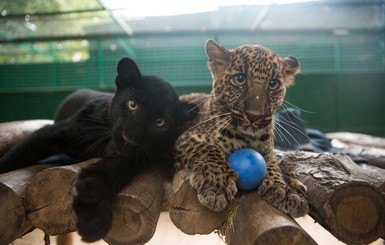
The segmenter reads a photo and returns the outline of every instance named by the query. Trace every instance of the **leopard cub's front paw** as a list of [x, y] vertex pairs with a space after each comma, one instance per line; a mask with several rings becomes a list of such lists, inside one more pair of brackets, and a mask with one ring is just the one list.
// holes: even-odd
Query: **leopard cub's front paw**
[[83, 241], [88, 242], [93, 242], [101, 239], [106, 236], [111, 226], [112, 220], [111, 204], [109, 199], [107, 197], [103, 183], [98, 178], [92, 177], [87, 177], [78, 180], [74, 187], [73, 193], [74, 197], [73, 206], [74, 213], [76, 217], [76, 225], [79, 233]]
[[291, 179], [287, 184], [283, 179], [277, 182], [277, 178], [274, 182], [266, 178], [258, 188], [258, 192], [262, 197], [266, 201], [283, 212], [293, 217], [299, 217], [303, 216], [307, 214], [309, 210], [308, 204], [305, 197], [306, 193], [306, 188], [299, 180]]
[[289, 179], [288, 182], [287, 189], [287, 193], [284, 201], [281, 208], [283, 211], [289, 214], [293, 217], [300, 217], [306, 215], [309, 211], [309, 207], [306, 198], [306, 193], [307, 189], [306, 186], [299, 181], [295, 179]]
[[265, 178], [259, 186], [257, 190], [258, 194], [263, 197], [263, 199], [272, 205], [276, 207], [278, 206], [276, 205], [283, 201], [286, 195], [286, 184], [283, 180], [281, 181], [274, 180], [276, 181], [274, 181], [269, 178]]
[[190, 183], [193, 188], [197, 189], [197, 196], [199, 201], [205, 206], [215, 211], [221, 211], [226, 208], [227, 204], [234, 199], [237, 192], [236, 182], [238, 177], [234, 171], [229, 171], [223, 172], [213, 173], [206, 171], [205, 172], [195, 169], [190, 177]]

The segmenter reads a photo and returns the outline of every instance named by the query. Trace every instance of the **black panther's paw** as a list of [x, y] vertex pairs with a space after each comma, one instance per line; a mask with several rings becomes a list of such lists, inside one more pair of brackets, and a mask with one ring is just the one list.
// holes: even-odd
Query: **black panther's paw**
[[83, 241], [88, 242], [93, 242], [101, 239], [105, 237], [109, 231], [112, 221], [111, 203], [108, 197], [104, 182], [95, 176], [85, 177], [83, 178], [79, 178], [74, 188], [73, 194], [74, 196], [73, 209], [76, 216], [76, 224], [78, 232], [82, 238]]

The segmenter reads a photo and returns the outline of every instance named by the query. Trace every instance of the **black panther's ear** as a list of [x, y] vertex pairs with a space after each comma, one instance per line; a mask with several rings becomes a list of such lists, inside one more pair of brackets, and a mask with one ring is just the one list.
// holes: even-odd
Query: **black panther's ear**
[[119, 61], [117, 68], [118, 75], [121, 76], [128, 76], [137, 77], [141, 77], [141, 74], [137, 65], [132, 59], [125, 57]]
[[184, 121], [188, 121], [193, 119], [198, 115], [199, 111], [199, 106], [193, 103], [187, 102], [182, 102], [182, 101], [180, 102], [183, 113], [183, 119]]
[[120, 60], [117, 66], [117, 69], [118, 75], [116, 79], [116, 83], [117, 87], [120, 87], [124, 85], [122, 83], [127, 80], [122, 78], [139, 78], [142, 76], [138, 67], [135, 62], [132, 59], [128, 58], [124, 58]]

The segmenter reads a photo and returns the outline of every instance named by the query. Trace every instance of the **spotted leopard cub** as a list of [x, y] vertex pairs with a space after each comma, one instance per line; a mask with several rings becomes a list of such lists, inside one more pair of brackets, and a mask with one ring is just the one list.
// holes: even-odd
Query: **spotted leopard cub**
[[293, 83], [295, 74], [299, 72], [300, 65], [297, 59], [291, 56], [282, 58], [269, 49], [259, 45], [244, 45], [230, 51], [212, 40], [206, 42], [206, 52], [209, 60], [208, 65], [213, 78], [213, 88], [211, 94], [193, 94], [183, 97], [182, 100], [199, 103], [201, 114], [196, 119], [193, 125], [180, 136], [176, 145], [176, 158], [177, 166], [181, 168], [186, 167], [190, 172], [190, 182], [193, 188], [197, 189], [198, 199], [202, 204], [215, 211], [221, 211], [234, 199], [237, 192], [236, 184], [238, 176], [232, 169], [227, 161], [228, 156], [236, 150], [243, 148], [253, 148], [260, 152], [264, 157], [268, 165], [267, 176], [258, 188], [257, 193], [265, 200], [282, 211], [294, 217], [304, 216], [308, 211], [308, 205], [305, 199], [306, 187], [296, 179], [282, 177], [281, 171], [274, 158], [273, 150], [274, 146], [273, 124], [273, 115], [283, 102], [287, 87]]

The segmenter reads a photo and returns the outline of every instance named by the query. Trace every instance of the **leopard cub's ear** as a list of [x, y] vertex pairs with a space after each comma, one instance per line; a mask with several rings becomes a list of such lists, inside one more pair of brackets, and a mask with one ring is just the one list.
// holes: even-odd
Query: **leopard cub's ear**
[[189, 102], [185, 102], [181, 101], [180, 104], [180, 105], [182, 109], [183, 117], [183, 121], [189, 121], [195, 118], [199, 113], [199, 107], [197, 104]]
[[300, 70], [300, 64], [296, 57], [290, 56], [284, 58], [285, 68], [285, 73], [288, 75], [293, 75], [297, 74]]
[[222, 74], [225, 69], [228, 65], [228, 63], [230, 59], [230, 51], [223, 47], [213, 40], [209, 39], [206, 43], [206, 53], [208, 57], [208, 66], [211, 72], [214, 79], [215, 80], [217, 79], [220, 74]]
[[294, 57], [292, 56], [288, 56], [284, 58], [283, 57], [284, 66], [285, 64], [284, 73], [286, 86], [289, 86], [293, 84], [294, 82], [294, 76], [300, 72], [300, 64], [298, 60]]
[[228, 62], [229, 60], [229, 51], [213, 40], [211, 39], [209, 39], [206, 43], [206, 53], [208, 57], [210, 62], [212, 61], [215, 62]]

